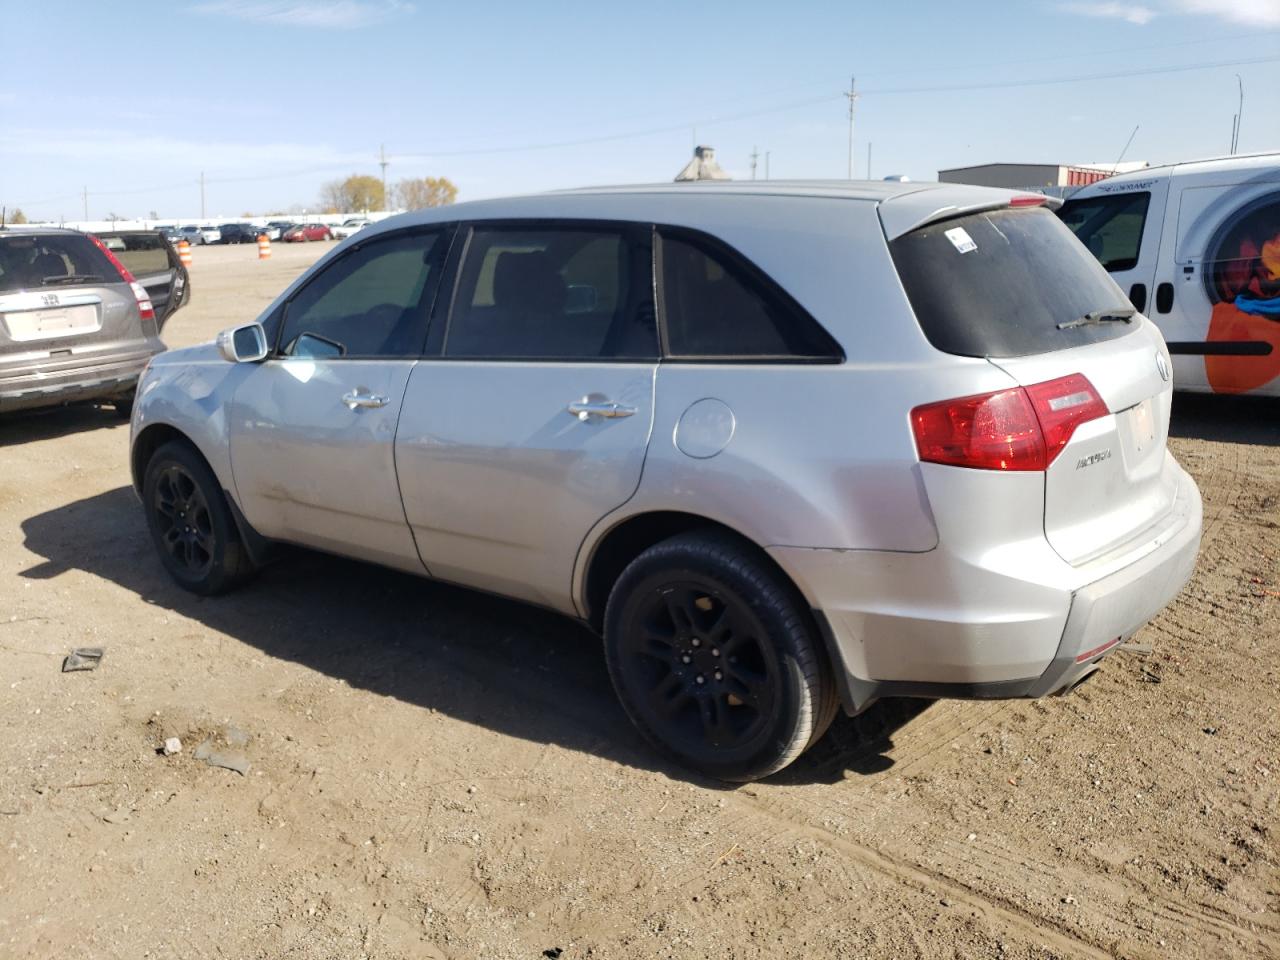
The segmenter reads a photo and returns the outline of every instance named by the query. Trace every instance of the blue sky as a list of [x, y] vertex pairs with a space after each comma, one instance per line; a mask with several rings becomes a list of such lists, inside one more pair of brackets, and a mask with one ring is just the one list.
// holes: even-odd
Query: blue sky
[[457, 4], [417, 0], [199, 0], [189, 3], [1, 2], [6, 66], [0, 73], [0, 201], [39, 217], [82, 216], [81, 187], [89, 187], [89, 215], [188, 217], [199, 213], [198, 176], [205, 171], [209, 217], [315, 205], [322, 182], [353, 172], [377, 174], [376, 153], [383, 142], [391, 159], [387, 178], [444, 174], [460, 186], [460, 200], [579, 185], [670, 180], [686, 161], [696, 135], [735, 177], [748, 177], [751, 149], [767, 152], [773, 177], [844, 177], [847, 161], [846, 87], [851, 73], [858, 76], [856, 175], [866, 176], [867, 142], [873, 143], [870, 175], [934, 179], [939, 168], [995, 161], [1092, 162], [1116, 160], [1135, 125], [1141, 127], [1125, 159], [1168, 161], [1227, 152], [1240, 74], [1246, 91], [1240, 151], [1280, 150], [1280, 0], [1199, 0], [862, 3], [570, 2]]

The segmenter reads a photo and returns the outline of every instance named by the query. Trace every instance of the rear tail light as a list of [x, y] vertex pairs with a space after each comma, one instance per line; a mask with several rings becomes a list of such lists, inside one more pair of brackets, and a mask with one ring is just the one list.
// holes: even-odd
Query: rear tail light
[[912, 410], [911, 419], [920, 461], [973, 468], [1012, 471], [1043, 471], [1054, 461], [1080, 424], [1109, 414], [1108, 409], [1088, 379], [1080, 373], [1032, 385], [923, 405]]
[[154, 307], [146, 290], [135, 278], [132, 274], [105, 244], [96, 235], [90, 235], [91, 240], [115, 268], [123, 281], [129, 284], [137, 302], [141, 320], [155, 320]]

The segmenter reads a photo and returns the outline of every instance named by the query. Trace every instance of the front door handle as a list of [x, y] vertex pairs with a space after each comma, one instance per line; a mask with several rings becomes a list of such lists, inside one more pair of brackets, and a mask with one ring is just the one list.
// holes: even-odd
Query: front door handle
[[349, 409], [354, 411], [358, 408], [379, 408], [384, 406], [389, 402], [387, 397], [371, 393], [365, 388], [359, 387], [354, 390], [343, 395], [342, 401]]
[[593, 401], [585, 397], [581, 400], [568, 404], [567, 412], [577, 416], [580, 421], [588, 421], [592, 416], [596, 416], [608, 419], [622, 418], [634, 415], [637, 411], [635, 407], [607, 400]]

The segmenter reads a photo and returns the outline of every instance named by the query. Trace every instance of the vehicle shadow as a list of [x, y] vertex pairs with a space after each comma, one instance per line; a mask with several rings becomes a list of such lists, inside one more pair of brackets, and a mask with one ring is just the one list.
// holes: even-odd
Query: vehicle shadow
[[[551, 612], [370, 565], [302, 550], [293, 551], [234, 593], [213, 599], [194, 596], [175, 586], [156, 559], [133, 491], [122, 487], [29, 518], [22, 523], [26, 547], [45, 560], [19, 573], [24, 578], [51, 579], [69, 570], [81, 570], [116, 583], [148, 603], [163, 607], [278, 658], [298, 663], [359, 688], [392, 697], [512, 736], [594, 754], [711, 788], [725, 787], [665, 762], [634, 731], [614, 696], [599, 639], [578, 623]], [[892, 733], [926, 707], [928, 702], [883, 701], [857, 718], [839, 717], [824, 741], [777, 777], [784, 783], [838, 782], [846, 771], [871, 774], [888, 768]]]
[[1280, 399], [1263, 397], [1175, 393], [1170, 426], [1170, 437], [1223, 442], [1275, 446], [1280, 445]]
[[85, 403], [59, 407], [12, 412], [0, 414], [0, 447], [17, 445], [43, 440], [56, 439], [76, 433], [128, 424], [109, 406]]

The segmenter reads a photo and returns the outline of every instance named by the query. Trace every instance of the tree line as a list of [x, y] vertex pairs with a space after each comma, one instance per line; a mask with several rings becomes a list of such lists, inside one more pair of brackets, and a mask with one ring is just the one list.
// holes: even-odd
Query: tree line
[[382, 180], [375, 176], [354, 174], [343, 179], [331, 181], [321, 188], [321, 206], [327, 214], [396, 208], [411, 210], [452, 204], [456, 199], [457, 187], [445, 177], [404, 178], [385, 189]]

